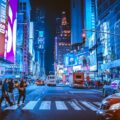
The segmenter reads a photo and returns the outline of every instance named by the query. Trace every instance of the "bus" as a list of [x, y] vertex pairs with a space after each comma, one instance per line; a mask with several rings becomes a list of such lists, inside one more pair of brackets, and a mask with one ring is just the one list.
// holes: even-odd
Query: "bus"
[[69, 76], [69, 80], [70, 84], [71, 87], [84, 88], [85, 87], [85, 83], [84, 74], [83, 72], [73, 72], [75, 73], [71, 73]]
[[46, 82], [47, 85], [50, 86], [56, 86], [56, 79], [55, 75], [48, 75]]

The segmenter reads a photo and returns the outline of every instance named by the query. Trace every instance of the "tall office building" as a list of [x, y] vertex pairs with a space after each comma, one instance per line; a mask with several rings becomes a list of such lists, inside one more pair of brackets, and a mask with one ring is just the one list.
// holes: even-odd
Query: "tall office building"
[[45, 11], [42, 7], [41, 9], [38, 9], [32, 10], [31, 15], [31, 20], [34, 21], [34, 43], [33, 41], [35, 52], [35, 61], [36, 65], [34, 66], [36, 66], [35, 73], [37, 77], [44, 77], [45, 75], [45, 71], [44, 60], [45, 48], [44, 44], [45, 46]]
[[[120, 1], [118, 0], [99, 0], [97, 1], [98, 5], [98, 18], [99, 22], [98, 24], [98, 28], [97, 28], [100, 33], [98, 37], [98, 43], [99, 41], [98, 48], [98, 53], [99, 59], [98, 59], [100, 71], [106, 74], [106, 79], [116, 78], [120, 78], [120, 41], [119, 37], [120, 33]], [[107, 34], [108, 33], [110, 34]], [[100, 52], [101, 51], [103, 52]]]
[[71, 47], [70, 40], [70, 29], [69, 25], [67, 21], [66, 13], [63, 11], [61, 15], [61, 17], [57, 18], [56, 19], [56, 30], [55, 45], [55, 62], [56, 70], [54, 71], [59, 71], [59, 69], [63, 69], [64, 63], [64, 55], [69, 52], [70, 52]]
[[83, 10], [84, 6], [83, 8], [84, 4], [84, 1], [82, 0], [71, 0], [71, 44], [82, 43], [82, 29], [84, 29], [84, 8]]
[[[90, 66], [90, 71], [97, 71], [97, 67], [96, 50], [96, 33], [92, 31], [94, 31], [96, 27], [96, 1], [94, 0], [71, 0], [71, 42], [73, 45], [74, 47], [74, 44], [78, 46], [79, 46], [78, 53], [79, 51], [82, 55], [82, 51], [84, 51], [89, 52]], [[83, 42], [85, 41], [85, 43]], [[85, 40], [84, 39], [85, 37]], [[81, 48], [83, 49], [80, 49]]]
[[22, 75], [24, 77], [28, 76], [29, 72], [29, 56], [30, 58], [29, 51], [29, 34], [30, 30], [29, 32], [30, 28], [29, 30], [30, 26], [30, 9], [31, 11], [30, 1], [28, 0], [19, 0], [18, 13], [18, 22], [17, 26], [18, 30], [17, 37], [17, 45], [16, 58], [16, 62], [19, 66], [20, 70], [19, 68], [20, 75]]

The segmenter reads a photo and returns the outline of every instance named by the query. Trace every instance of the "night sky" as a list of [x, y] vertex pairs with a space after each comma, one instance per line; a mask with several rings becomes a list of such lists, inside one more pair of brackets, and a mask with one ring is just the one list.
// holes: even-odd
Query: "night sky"
[[54, 45], [55, 29], [55, 18], [60, 16], [62, 11], [66, 11], [68, 19], [68, 22], [70, 22], [70, 0], [31, 0], [31, 5], [32, 9], [39, 8], [43, 7], [45, 10], [46, 12], [45, 19], [46, 17], [45, 22], [45, 66], [47, 76], [49, 73], [49, 71], [53, 71], [54, 65], [53, 67], [54, 61]]

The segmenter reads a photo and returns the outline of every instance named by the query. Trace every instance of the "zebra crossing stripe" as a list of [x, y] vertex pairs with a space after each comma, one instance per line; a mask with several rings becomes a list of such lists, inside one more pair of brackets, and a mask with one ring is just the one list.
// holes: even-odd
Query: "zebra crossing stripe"
[[30, 102], [26, 104], [27, 105], [22, 108], [24, 110], [33, 110], [36, 105], [38, 102], [39, 101], [30, 101]]
[[99, 102], [94, 102], [95, 105], [100, 106], [102, 104]]
[[76, 99], [73, 99], [73, 100], [76, 104], [78, 106], [83, 110], [86, 110], [86, 108], [81, 105]]
[[69, 102], [69, 103], [74, 110], [81, 110], [81, 108], [73, 102]]
[[55, 101], [57, 111], [58, 110], [68, 110], [68, 109], [64, 102], [62, 101]]
[[92, 104], [89, 102], [84, 101], [80, 101], [80, 103], [81, 103], [88, 108], [94, 111], [97, 111], [97, 107]]
[[15, 105], [5, 108], [5, 110], [16, 110], [18, 107], [18, 105]]
[[41, 104], [39, 109], [42, 110], [50, 110], [51, 105], [51, 101], [43, 101]]

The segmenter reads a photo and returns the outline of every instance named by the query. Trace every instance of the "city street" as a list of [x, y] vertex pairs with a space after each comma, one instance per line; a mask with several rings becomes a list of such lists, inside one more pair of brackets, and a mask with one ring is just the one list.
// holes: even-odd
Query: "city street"
[[[27, 95], [24, 106], [22, 103], [19, 107], [16, 105], [15, 105], [11, 107], [7, 107], [3, 105], [2, 104], [2, 109], [0, 112], [0, 120], [45, 120], [90, 120], [95, 120], [96, 118], [96, 110], [98, 109], [102, 99], [103, 99], [101, 90], [89, 89], [75, 89], [68, 87], [57, 87], [39, 86], [32, 85], [27, 88]], [[15, 93], [16, 99], [17, 101], [18, 92], [17, 94], [17, 90]]]

